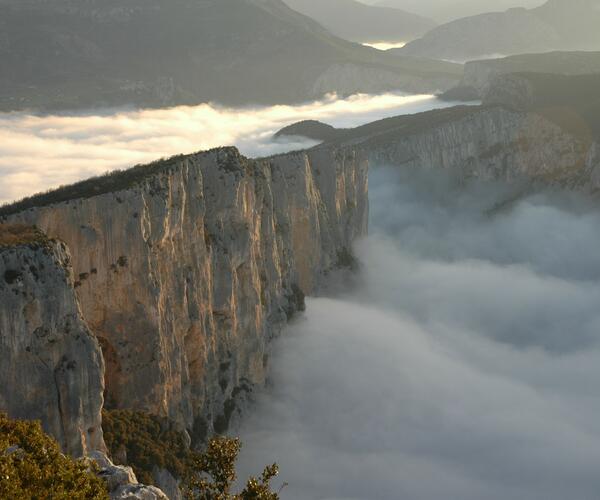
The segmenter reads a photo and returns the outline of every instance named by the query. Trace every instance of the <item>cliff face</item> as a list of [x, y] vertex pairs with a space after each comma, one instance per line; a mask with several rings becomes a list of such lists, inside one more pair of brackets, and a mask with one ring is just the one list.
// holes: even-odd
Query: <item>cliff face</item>
[[223, 432], [235, 414], [236, 404], [256, 384], [264, 383], [271, 339], [291, 315], [303, 306], [303, 294], [314, 292], [322, 275], [335, 267], [348, 251], [354, 239], [367, 231], [367, 164], [356, 155], [334, 149], [286, 155], [258, 161], [244, 159], [235, 149], [221, 149], [178, 158], [148, 168], [150, 173], [131, 182], [125, 173], [115, 181], [124, 183], [120, 189], [107, 190], [103, 185], [116, 179], [100, 178], [82, 198], [33, 208], [10, 216], [11, 221], [34, 223], [52, 237], [68, 242], [77, 279], [75, 285], [83, 315], [101, 344], [106, 364], [106, 407], [131, 408], [169, 417], [184, 426], [199, 440], [211, 431]]
[[353, 129], [334, 130], [336, 138], [319, 146], [314, 150], [326, 150], [330, 148], [350, 148], [374, 164], [396, 165], [411, 168], [440, 168], [452, 171], [462, 178], [472, 177], [510, 181], [521, 180], [594, 190], [600, 187], [597, 173], [600, 169], [600, 159], [598, 155], [598, 144], [586, 123], [582, 134], [577, 120], [574, 125], [550, 112], [547, 117], [542, 113], [513, 109], [499, 105], [485, 106], [465, 106], [382, 120]]
[[0, 411], [5, 411], [13, 418], [40, 419], [47, 432], [56, 438], [64, 450], [76, 456], [104, 448], [101, 423], [104, 366], [100, 347], [83, 320], [74, 291], [70, 255], [63, 242], [35, 241], [0, 247], [0, 361]]
[[440, 124], [419, 134], [400, 137], [392, 141], [374, 139], [362, 144], [374, 162], [401, 165], [416, 168], [442, 168], [455, 171], [461, 176], [510, 181], [524, 179], [568, 186], [590, 185], [591, 180], [585, 167], [590, 154], [590, 142], [575, 137], [540, 115], [509, 110], [501, 107], [482, 108], [458, 120]]

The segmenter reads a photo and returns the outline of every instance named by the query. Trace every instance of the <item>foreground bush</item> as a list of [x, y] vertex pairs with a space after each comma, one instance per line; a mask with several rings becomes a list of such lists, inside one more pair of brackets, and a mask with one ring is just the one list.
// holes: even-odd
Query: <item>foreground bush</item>
[[44, 433], [39, 422], [12, 420], [0, 412], [0, 499], [29, 499], [78, 500], [89, 499], [107, 500], [108, 495], [104, 482], [94, 474], [87, 462], [69, 457], [62, 454], [56, 441]]
[[260, 478], [251, 477], [247, 480], [246, 485], [242, 492], [237, 494], [232, 493], [231, 490], [236, 479], [235, 465], [241, 446], [240, 440], [221, 437], [211, 439], [205, 452], [196, 456], [193, 462], [192, 474], [187, 478], [184, 494], [188, 500], [279, 500], [279, 494], [271, 490], [270, 482], [279, 473], [278, 466], [274, 464], [265, 468]]
[[165, 419], [139, 411], [123, 410], [103, 410], [103, 428], [105, 443], [114, 462], [132, 467], [140, 483], [154, 485], [153, 469], [156, 467], [168, 470], [173, 476], [178, 478], [185, 477], [189, 472], [194, 456], [187, 444], [183, 434], [175, 429], [172, 424]]
[[235, 465], [242, 443], [237, 439], [220, 437], [212, 439], [203, 453], [193, 452], [188, 446], [183, 433], [177, 430], [168, 420], [142, 412], [126, 410], [103, 410], [103, 428], [105, 441], [114, 461], [132, 467], [139, 481], [145, 484], [154, 484], [153, 470], [155, 467], [167, 469], [172, 475], [182, 481], [181, 486], [186, 498], [190, 500], [279, 500], [279, 494], [271, 491], [270, 482], [279, 472], [276, 464], [265, 468], [260, 478], [249, 478], [242, 493], [232, 494], [232, 489], [236, 479]]

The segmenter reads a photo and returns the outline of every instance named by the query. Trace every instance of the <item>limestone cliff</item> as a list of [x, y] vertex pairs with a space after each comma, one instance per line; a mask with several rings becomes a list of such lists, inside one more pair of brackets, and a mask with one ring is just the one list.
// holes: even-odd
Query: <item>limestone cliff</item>
[[498, 105], [483, 106], [463, 106], [413, 115], [390, 118], [352, 129], [329, 131], [336, 138], [316, 147], [315, 151], [333, 148], [347, 148], [368, 159], [373, 164], [395, 165], [410, 168], [439, 168], [451, 171], [464, 178], [472, 177], [510, 181], [521, 180], [530, 182], [596, 190], [599, 186], [600, 164], [598, 143], [587, 125], [581, 133], [582, 121], [576, 121], [575, 126], [557, 118], [556, 113], [552, 115]]
[[9, 228], [0, 225], [0, 381], [0, 409], [14, 418], [39, 419], [47, 432], [57, 439], [63, 449], [77, 457], [93, 450], [102, 450], [104, 446], [101, 425], [101, 417], [104, 365], [99, 345], [84, 321], [74, 291], [70, 255], [64, 243], [48, 240], [40, 234], [27, 228]]
[[236, 412], [236, 402], [265, 380], [270, 341], [293, 313], [303, 307], [303, 294], [314, 292], [321, 278], [344, 259], [354, 239], [367, 232], [367, 164], [359, 155], [334, 148], [257, 160], [246, 159], [231, 147], [180, 157], [82, 183], [3, 209], [3, 215], [14, 222], [33, 223], [71, 247], [76, 289], [84, 317], [101, 344], [106, 364], [106, 407], [132, 408], [171, 418], [200, 441], [211, 431], [223, 432]]
[[368, 139], [359, 146], [368, 151], [371, 159], [376, 162], [418, 168], [441, 168], [456, 172], [459, 176], [510, 181], [520, 180], [535, 181], [546, 184], [558, 184], [568, 187], [586, 186], [596, 188], [590, 176], [588, 167], [591, 151], [591, 144], [588, 139], [575, 136], [541, 115], [511, 110], [498, 106], [475, 108], [447, 122], [439, 122], [416, 133], [390, 134]]

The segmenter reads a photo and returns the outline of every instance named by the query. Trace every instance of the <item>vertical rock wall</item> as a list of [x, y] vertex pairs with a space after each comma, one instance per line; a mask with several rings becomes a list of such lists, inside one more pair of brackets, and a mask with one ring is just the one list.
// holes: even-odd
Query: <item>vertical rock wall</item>
[[106, 406], [137, 409], [168, 417], [187, 428], [199, 441], [212, 431], [223, 432], [236, 412], [236, 402], [265, 380], [270, 341], [293, 313], [303, 307], [303, 295], [314, 291], [325, 274], [338, 265], [340, 256], [347, 253], [355, 239], [367, 231], [367, 164], [353, 153], [332, 150], [284, 155], [257, 161], [246, 159], [231, 147], [179, 158], [149, 170], [153, 173], [130, 183], [124, 175], [120, 189], [104, 192], [101, 178], [90, 194], [75, 199], [35, 208], [10, 216], [11, 220], [37, 225], [47, 233], [68, 243], [73, 255], [76, 291], [86, 320], [102, 345], [106, 366]]
[[57, 439], [63, 450], [75, 456], [80, 456], [94, 450], [104, 449], [101, 425], [104, 366], [100, 347], [84, 321], [73, 288], [73, 279], [68, 250], [62, 242], [37, 241], [0, 247], [0, 409], [13, 418], [40, 419], [44, 429]]

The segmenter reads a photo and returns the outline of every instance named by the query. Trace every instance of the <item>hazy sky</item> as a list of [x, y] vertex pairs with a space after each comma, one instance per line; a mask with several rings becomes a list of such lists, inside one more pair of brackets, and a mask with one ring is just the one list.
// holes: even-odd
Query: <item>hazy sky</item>
[[502, 11], [514, 7], [525, 7], [529, 8], [538, 6], [544, 3], [544, 0], [361, 0], [365, 4], [375, 4], [385, 1], [387, 4], [435, 19], [439, 22], [443, 22], [461, 17], [494, 11]]
[[262, 156], [309, 146], [316, 143], [304, 140], [274, 144], [270, 138], [279, 128], [304, 119], [318, 119], [340, 127], [356, 126], [380, 118], [406, 113], [414, 113], [452, 104], [439, 101], [431, 96], [405, 96], [397, 94], [383, 94], [378, 96], [359, 95], [343, 99], [333, 97], [299, 106], [283, 106], [232, 109], [205, 105], [154, 110], [111, 112], [81, 116], [34, 116], [15, 113], [0, 115], [0, 203], [119, 168], [127, 167], [180, 153], [187, 153], [219, 146], [236, 145], [245, 155]]
[[242, 429], [244, 445], [240, 472], [257, 474], [259, 465], [278, 460], [286, 487], [285, 499], [520, 500], [597, 500], [600, 489], [600, 419], [600, 396], [596, 381], [600, 375], [600, 257], [599, 212], [570, 196], [532, 196], [494, 216], [488, 210], [511, 195], [507, 188], [491, 185], [455, 186], [439, 172], [400, 174], [397, 169], [374, 169], [370, 179], [372, 234], [355, 248], [363, 267], [356, 280], [334, 299], [309, 299], [307, 311], [279, 340], [273, 360], [272, 386], [258, 398], [258, 404]]

